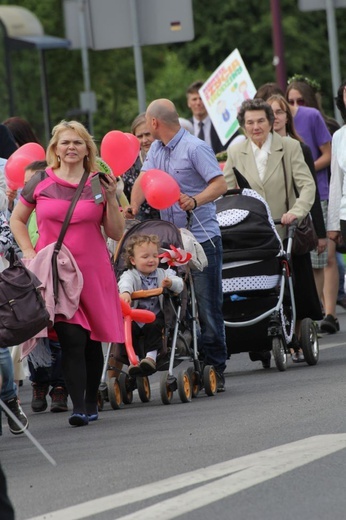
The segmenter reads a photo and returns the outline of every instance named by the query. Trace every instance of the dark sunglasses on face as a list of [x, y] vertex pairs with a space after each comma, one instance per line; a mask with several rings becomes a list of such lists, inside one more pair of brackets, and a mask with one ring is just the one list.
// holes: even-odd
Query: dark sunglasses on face
[[299, 99], [294, 99], [288, 100], [288, 103], [292, 106], [294, 106], [296, 104], [299, 106], [305, 106], [305, 102], [303, 98], [297, 98]]

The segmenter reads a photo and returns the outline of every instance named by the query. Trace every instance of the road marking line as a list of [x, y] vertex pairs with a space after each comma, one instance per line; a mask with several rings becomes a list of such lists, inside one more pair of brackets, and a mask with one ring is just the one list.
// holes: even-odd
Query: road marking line
[[169, 493], [195, 485], [204, 484], [193, 490], [182, 493], [179, 497], [174, 497], [125, 516], [118, 520], [169, 520], [188, 512], [197, 509], [288, 472], [331, 454], [346, 448], [346, 434], [331, 434], [311, 437], [210, 466], [118, 493], [28, 519], [34, 520], [80, 520], [107, 511]]
[[335, 342], [327, 344], [319, 345], [319, 350], [321, 350], [338, 347], [345, 347], [345, 340], [340, 340], [339, 342]]

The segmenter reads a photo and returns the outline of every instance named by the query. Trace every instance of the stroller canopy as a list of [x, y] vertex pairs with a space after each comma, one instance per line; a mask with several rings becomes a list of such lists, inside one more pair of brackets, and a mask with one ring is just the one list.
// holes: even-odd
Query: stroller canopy
[[216, 201], [217, 220], [218, 220], [221, 232], [223, 247], [223, 262], [229, 262], [247, 260], [262, 260], [277, 256], [283, 251], [282, 243], [278, 234], [267, 203], [257, 192], [249, 189], [245, 189], [240, 191], [237, 195], [227, 193], [226, 195]]

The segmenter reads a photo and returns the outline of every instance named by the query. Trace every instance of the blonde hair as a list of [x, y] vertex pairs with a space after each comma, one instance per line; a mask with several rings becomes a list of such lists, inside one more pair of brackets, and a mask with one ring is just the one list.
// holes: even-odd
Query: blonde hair
[[136, 128], [143, 123], [146, 124], [146, 117], [145, 112], [142, 113], [136, 116], [131, 125], [131, 132], [134, 136], [135, 134]]
[[158, 251], [160, 247], [160, 241], [158, 236], [152, 234], [150, 235], [133, 235], [129, 240], [126, 246], [124, 254], [124, 262], [126, 267], [130, 269], [134, 267], [130, 259], [134, 257], [134, 248], [143, 244], [152, 244], [157, 245]]
[[46, 153], [46, 158], [48, 166], [54, 169], [58, 168], [59, 166], [58, 156], [56, 154], [56, 147], [61, 133], [67, 130], [73, 130], [84, 140], [88, 150], [88, 154], [84, 159], [83, 163], [84, 169], [90, 173], [98, 170], [96, 162], [97, 148], [92, 137], [82, 123], [75, 121], [67, 121], [63, 120], [52, 129], [52, 137], [48, 145]]

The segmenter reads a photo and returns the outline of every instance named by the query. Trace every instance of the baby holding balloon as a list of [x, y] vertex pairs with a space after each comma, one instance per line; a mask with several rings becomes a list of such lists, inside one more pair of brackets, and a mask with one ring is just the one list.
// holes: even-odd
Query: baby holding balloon
[[[160, 259], [159, 250], [159, 238], [155, 235], [134, 235], [129, 241], [125, 253], [125, 264], [128, 269], [121, 276], [118, 284], [121, 299], [130, 304], [132, 301], [131, 294], [136, 291], [155, 289], [159, 287], [166, 288], [175, 293], [179, 293], [183, 290], [184, 282], [172, 269], [163, 269], [158, 267]], [[156, 371], [156, 360], [158, 353], [162, 348], [162, 338], [164, 326], [163, 305], [163, 295], [135, 300], [134, 305], [138, 308], [150, 310], [156, 314], [155, 322], [145, 324], [132, 321], [132, 335], [134, 348], [138, 358], [143, 357], [138, 365], [129, 364], [129, 376], [139, 376], [150, 375]], [[140, 352], [140, 337], [143, 337], [144, 352]]]

